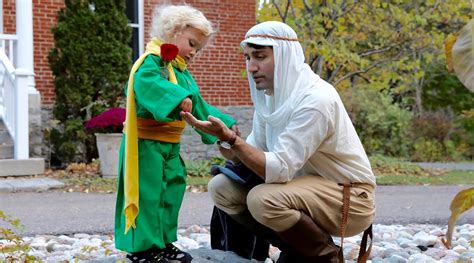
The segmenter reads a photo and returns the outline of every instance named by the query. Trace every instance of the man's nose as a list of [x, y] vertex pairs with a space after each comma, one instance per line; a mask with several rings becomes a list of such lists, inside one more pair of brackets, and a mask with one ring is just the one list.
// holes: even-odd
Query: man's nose
[[258, 68], [255, 62], [251, 59], [248, 62], [248, 71], [251, 72], [255, 72], [259, 69]]

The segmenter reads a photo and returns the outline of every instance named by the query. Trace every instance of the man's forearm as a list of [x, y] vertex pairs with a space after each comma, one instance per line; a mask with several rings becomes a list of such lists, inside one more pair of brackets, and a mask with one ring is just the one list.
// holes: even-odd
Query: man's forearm
[[238, 159], [259, 176], [265, 180], [265, 171], [266, 161], [264, 152], [246, 143], [242, 138], [238, 137], [236, 140], [232, 149], [233, 152]]
[[222, 147], [218, 146], [218, 148], [220, 152], [223, 156], [225, 158], [234, 162], [235, 163], [241, 162], [240, 160], [235, 154], [232, 150], [229, 150]]

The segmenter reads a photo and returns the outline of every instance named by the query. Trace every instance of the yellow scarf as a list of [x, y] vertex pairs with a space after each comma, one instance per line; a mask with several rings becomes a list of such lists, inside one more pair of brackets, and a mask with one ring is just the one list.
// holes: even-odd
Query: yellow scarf
[[[125, 163], [124, 184], [125, 206], [124, 211], [126, 223], [125, 228], [125, 235], [131, 227], [136, 228], [135, 220], [139, 213], [138, 158], [138, 145], [137, 124], [136, 107], [133, 86], [134, 88], [134, 75], [146, 57], [150, 54], [160, 56], [160, 47], [162, 43], [159, 39], [153, 38], [146, 46], [146, 51], [134, 64], [131, 70], [128, 82], [127, 94], [126, 115], [125, 130], [126, 134], [125, 147]], [[185, 60], [178, 55], [175, 60], [168, 64], [169, 77], [169, 81], [177, 85], [177, 80], [173, 70], [173, 66], [178, 67], [182, 71], [186, 69], [186, 65]]]

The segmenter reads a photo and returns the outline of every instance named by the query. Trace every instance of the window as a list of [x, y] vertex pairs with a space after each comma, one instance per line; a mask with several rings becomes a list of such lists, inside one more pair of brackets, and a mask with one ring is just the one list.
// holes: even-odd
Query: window
[[143, 34], [144, 36], [143, 21], [143, 0], [126, 0], [126, 14], [129, 20], [129, 25], [132, 29], [132, 38], [130, 44], [132, 51], [132, 61], [136, 61], [143, 52], [144, 42], [143, 44], [144, 39]]

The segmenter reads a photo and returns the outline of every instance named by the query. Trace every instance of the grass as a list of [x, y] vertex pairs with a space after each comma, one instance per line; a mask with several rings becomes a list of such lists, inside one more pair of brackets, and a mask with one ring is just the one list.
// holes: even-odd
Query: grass
[[[376, 176], [378, 185], [416, 185], [420, 184], [433, 185], [445, 185], [474, 184], [474, 171], [450, 171], [437, 169], [433, 170], [424, 169], [414, 164], [399, 159], [380, 156], [372, 156], [370, 159], [374, 173]], [[64, 170], [48, 171], [45, 175], [65, 182], [66, 186], [58, 191], [77, 192], [115, 193], [117, 189], [117, 178], [104, 178], [100, 177], [98, 161], [88, 164], [71, 164]], [[204, 190], [211, 177], [209, 173], [211, 165], [215, 163], [222, 164], [222, 159], [215, 158], [209, 161], [186, 161], [188, 176], [187, 181], [188, 191]]]
[[455, 171], [444, 172], [440, 175], [441, 174], [436, 174], [424, 176], [409, 176], [393, 175], [387, 174], [377, 175], [377, 185], [417, 185], [421, 184], [434, 185], [449, 185], [470, 184], [474, 184], [474, 171], [469, 171], [453, 170]]
[[205, 177], [188, 177], [187, 180], [187, 184], [190, 185], [207, 185], [207, 184], [211, 179], [213, 177], [207, 176]]

